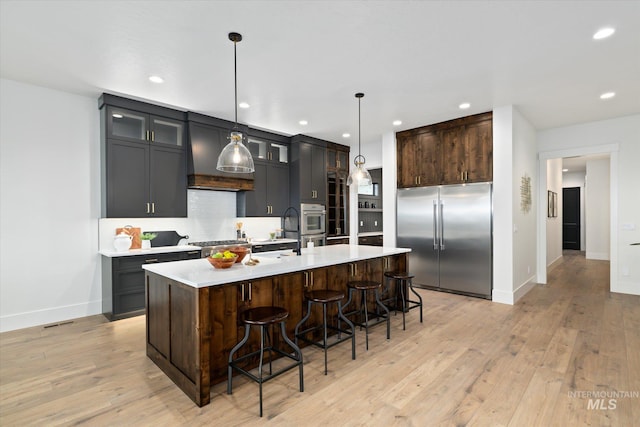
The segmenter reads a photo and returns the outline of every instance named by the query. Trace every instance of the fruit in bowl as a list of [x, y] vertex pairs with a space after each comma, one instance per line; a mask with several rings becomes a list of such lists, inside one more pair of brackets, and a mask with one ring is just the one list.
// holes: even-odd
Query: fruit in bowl
[[218, 252], [207, 257], [208, 260], [214, 268], [222, 269], [229, 268], [237, 261], [238, 255], [230, 251], [227, 250], [223, 252]]
[[227, 250], [237, 255], [238, 256], [235, 262], [238, 263], [242, 261], [249, 252], [249, 248], [240, 246], [236, 246], [238, 247], [233, 247]]

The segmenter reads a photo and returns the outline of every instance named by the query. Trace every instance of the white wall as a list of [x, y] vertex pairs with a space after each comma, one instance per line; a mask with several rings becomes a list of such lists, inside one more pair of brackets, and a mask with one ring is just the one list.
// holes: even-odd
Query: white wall
[[610, 275], [611, 291], [640, 295], [640, 246], [631, 246], [631, 243], [640, 242], [640, 198], [637, 193], [640, 186], [640, 177], [638, 173], [638, 159], [640, 159], [640, 114], [548, 130], [538, 132], [538, 150], [540, 156], [562, 157], [576, 155], [585, 155], [606, 153], [610, 154], [610, 201], [611, 205], [610, 214], [611, 231], [610, 242], [611, 271]]
[[[562, 159], [551, 159], [547, 161], [547, 191], [552, 191], [557, 193], [557, 204], [558, 208], [557, 217], [546, 217], [546, 227], [547, 243], [546, 247], [547, 253], [547, 267], [562, 257], [562, 179]], [[546, 199], [540, 202], [547, 203]]]
[[597, 160], [588, 160], [586, 166], [585, 212], [586, 228], [586, 259], [606, 260], [610, 260], [610, 209], [605, 208], [610, 206], [610, 178], [609, 159], [601, 159]]
[[[515, 228], [512, 259], [513, 267], [513, 303], [525, 295], [535, 284], [534, 280], [536, 268], [536, 216], [537, 206], [539, 202], [536, 196], [538, 183], [537, 174], [536, 141], [536, 130], [517, 109], [513, 107], [513, 132], [512, 136], [513, 152], [512, 162], [513, 166], [513, 217], [512, 221]], [[531, 195], [532, 203], [529, 211], [524, 211], [521, 207], [521, 180], [525, 175], [531, 179]]]
[[585, 252], [586, 232], [586, 228], [587, 226], [585, 218], [585, 180], [586, 174], [583, 170], [578, 172], [568, 172], [563, 174], [562, 181], [562, 188], [569, 188], [578, 187], [580, 191], [580, 250]]
[[493, 284], [492, 301], [510, 304], [514, 303], [513, 290], [513, 232], [514, 178], [512, 166], [513, 160], [513, 148], [512, 144], [513, 134], [513, 106], [506, 106], [493, 109]]
[[100, 199], [99, 120], [97, 100], [2, 79], [0, 83], [0, 249], [0, 331], [54, 322], [66, 319], [101, 313], [100, 258], [98, 254], [98, 219], [100, 215]]

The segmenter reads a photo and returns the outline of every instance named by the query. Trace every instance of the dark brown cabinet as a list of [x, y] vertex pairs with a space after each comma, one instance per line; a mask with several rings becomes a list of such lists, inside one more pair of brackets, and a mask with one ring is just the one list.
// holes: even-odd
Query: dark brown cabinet
[[398, 188], [474, 182], [488, 182], [492, 180], [492, 113], [489, 112], [397, 133], [397, 149], [398, 163], [397, 168]]
[[101, 141], [102, 175], [102, 216], [107, 217], [124, 217], [128, 218], [151, 217], [187, 217], [187, 205], [186, 156], [184, 142], [185, 129], [183, 112], [155, 106], [110, 95], [104, 94], [100, 99], [102, 136]]
[[332, 143], [328, 143], [326, 152], [327, 188], [327, 199], [326, 203], [327, 215], [327, 221], [326, 228], [328, 237], [347, 235], [349, 231], [349, 221], [348, 217], [349, 213], [349, 188], [346, 183], [348, 178], [349, 168], [348, 162], [349, 154], [349, 147]]
[[102, 302], [103, 314], [111, 321], [143, 314], [145, 309], [145, 295], [144, 272], [142, 265], [147, 264], [200, 258], [200, 250], [193, 251], [169, 253], [156, 253], [152, 254], [117, 257], [102, 257]]
[[372, 236], [362, 236], [358, 237], [358, 244], [361, 245], [379, 246], [383, 246], [383, 236], [381, 235], [374, 235]]

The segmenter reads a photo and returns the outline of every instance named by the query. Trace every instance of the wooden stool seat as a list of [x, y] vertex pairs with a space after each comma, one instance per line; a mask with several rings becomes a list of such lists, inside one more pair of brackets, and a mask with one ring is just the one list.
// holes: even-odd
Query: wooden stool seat
[[342, 300], [345, 296], [344, 292], [339, 291], [329, 290], [315, 290], [307, 293], [305, 295], [306, 298], [315, 303], [327, 303], [334, 302]]
[[384, 275], [386, 277], [398, 280], [405, 280], [412, 279], [416, 276], [403, 272], [385, 272]]
[[371, 281], [352, 281], [348, 282], [348, 287], [351, 288], [358, 290], [373, 290], [381, 287], [381, 284], [379, 282]]
[[247, 310], [243, 313], [241, 321], [245, 324], [262, 326], [260, 325], [266, 325], [275, 324], [283, 321], [288, 317], [289, 313], [284, 308], [272, 306], [265, 306], [263, 307], [258, 307]]

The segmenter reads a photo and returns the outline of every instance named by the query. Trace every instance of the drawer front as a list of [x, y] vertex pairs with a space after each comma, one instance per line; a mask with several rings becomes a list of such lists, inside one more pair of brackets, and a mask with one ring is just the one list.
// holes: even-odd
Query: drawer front
[[122, 294], [118, 294], [114, 295], [114, 315], [145, 309], [145, 292], [143, 287], [142, 292], [137, 292]]

